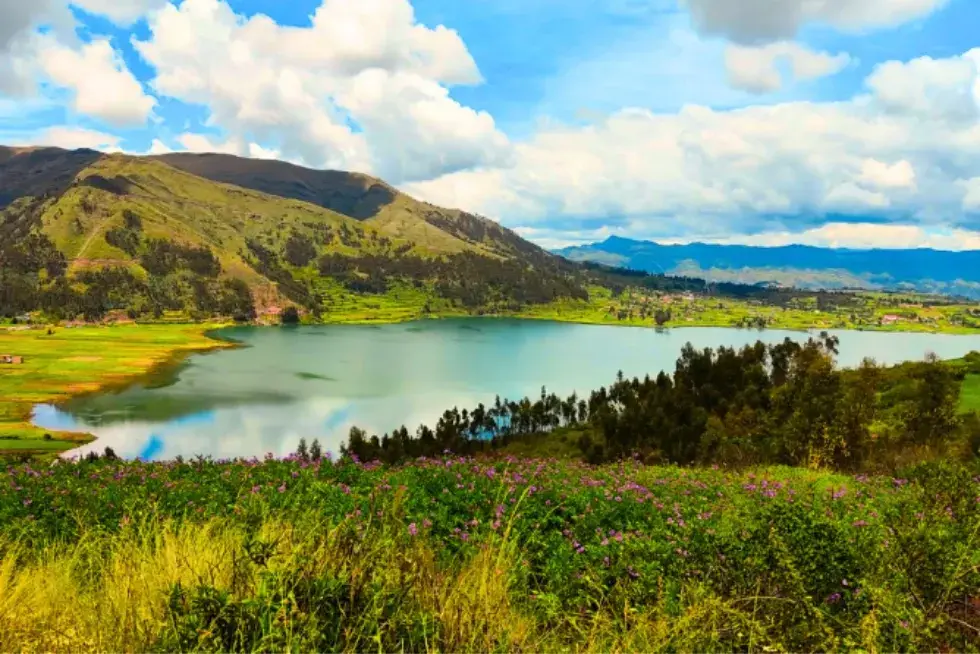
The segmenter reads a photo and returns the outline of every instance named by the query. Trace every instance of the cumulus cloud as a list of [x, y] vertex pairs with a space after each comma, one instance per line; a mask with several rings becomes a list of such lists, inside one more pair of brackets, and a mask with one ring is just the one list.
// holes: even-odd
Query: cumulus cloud
[[980, 215], [964, 210], [976, 201], [974, 185], [965, 190], [962, 180], [975, 178], [980, 166], [980, 123], [949, 122], [944, 112], [892, 112], [873, 99], [861, 96], [850, 101], [831, 103], [798, 102], [721, 111], [691, 105], [672, 115], [636, 109], [624, 110], [588, 126], [546, 126], [526, 142], [515, 145], [513, 164], [452, 174], [403, 187], [429, 201], [473, 210], [516, 227], [548, 227], [560, 222], [565, 230], [588, 229], [597, 221], [616, 226], [617, 233], [665, 237], [704, 232], [706, 225], [723, 232], [801, 231], [823, 221], [828, 214], [847, 214], [866, 221], [928, 224], [949, 223], [964, 229], [980, 227]]
[[752, 93], [765, 93], [780, 90], [784, 80], [778, 65], [784, 63], [788, 64], [794, 78], [803, 82], [835, 74], [848, 65], [850, 58], [846, 53], [832, 54], [825, 52], [816, 52], [794, 42], [781, 41], [758, 47], [733, 45], [728, 47], [725, 54], [725, 65], [730, 85]]
[[156, 103], [155, 99], [144, 93], [142, 86], [125, 65], [107, 40], [95, 40], [76, 50], [51, 43], [40, 51], [41, 66], [50, 80], [59, 86], [70, 89], [74, 94], [73, 107], [77, 112], [101, 119], [117, 127], [140, 125], [145, 123]]
[[128, 26], [149, 13], [164, 6], [168, 0], [72, 0], [71, 4], [90, 13], [103, 16], [119, 25]]
[[157, 69], [153, 84], [157, 93], [209, 108], [211, 124], [222, 127], [237, 143], [262, 143], [309, 165], [372, 171], [396, 182], [423, 179], [480, 165], [498, 165], [507, 159], [510, 145], [489, 114], [462, 106], [449, 95], [448, 86], [480, 82], [479, 70], [457, 33], [442, 26], [430, 28], [417, 23], [409, 0], [324, 0], [306, 27], [280, 26], [266, 16], [239, 17], [224, 0], [186, 0], [179, 6], [169, 5], [149, 18], [151, 38], [134, 43], [144, 59]]
[[689, 10], [694, 24], [702, 33], [722, 36], [742, 45], [754, 45], [793, 38], [804, 24], [811, 23], [826, 24], [842, 30], [857, 31], [898, 25], [927, 15], [946, 4], [949, 0], [740, 0], [682, 0]]
[[911, 189], [915, 187], [915, 170], [908, 160], [901, 160], [891, 165], [884, 163], [872, 158], [864, 161], [862, 165], [860, 180], [866, 186], [882, 189]]
[[980, 116], [980, 48], [969, 51], [961, 56], [943, 59], [923, 57], [906, 62], [890, 61], [877, 66], [866, 82], [876, 101], [889, 112], [931, 118], [942, 118], [952, 121], [975, 122]]
[[980, 177], [974, 177], [960, 182], [964, 192], [962, 203], [963, 209], [968, 212], [980, 214]]
[[55, 126], [34, 134], [28, 138], [15, 140], [11, 144], [15, 146], [49, 146], [67, 149], [78, 149], [85, 148], [109, 152], [120, 152], [119, 144], [121, 139], [117, 136], [89, 129], [69, 126]]
[[84, 46], [76, 33], [77, 24], [70, 8], [75, 7], [107, 18], [117, 24], [127, 26], [147, 12], [163, 5], [165, 0], [0, 0], [0, 95], [23, 98], [36, 94], [39, 79], [45, 76], [56, 85], [73, 89], [76, 94], [76, 110], [106, 119], [116, 125], [133, 124], [145, 119], [153, 105], [153, 100], [143, 94], [138, 83], [105, 40], [97, 40]]

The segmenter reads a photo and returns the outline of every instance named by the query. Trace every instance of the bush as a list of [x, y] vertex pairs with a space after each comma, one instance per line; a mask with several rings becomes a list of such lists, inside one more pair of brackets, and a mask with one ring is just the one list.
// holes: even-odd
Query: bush
[[282, 325], [295, 325], [300, 323], [300, 318], [298, 310], [295, 306], [288, 306], [283, 312], [281, 318]]

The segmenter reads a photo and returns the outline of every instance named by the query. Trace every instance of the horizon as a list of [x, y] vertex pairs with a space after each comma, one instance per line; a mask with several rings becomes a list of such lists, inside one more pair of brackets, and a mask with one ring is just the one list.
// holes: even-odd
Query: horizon
[[51, 0], [0, 7], [0, 142], [142, 154], [213, 152], [370, 174], [421, 200], [486, 216], [545, 248], [598, 242], [613, 234], [639, 240], [778, 246], [791, 243], [840, 249], [980, 250], [980, 39], [967, 27], [980, 21], [980, 7], [968, 0], [867, 1], [827, 3], [748, 1], [736, 16], [717, 0], [583, 0], [460, 4], [444, 0], [121, 0]]

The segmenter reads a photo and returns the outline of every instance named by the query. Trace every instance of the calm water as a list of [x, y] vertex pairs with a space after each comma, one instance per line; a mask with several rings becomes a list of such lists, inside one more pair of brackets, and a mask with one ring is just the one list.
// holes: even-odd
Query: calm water
[[[422, 421], [431, 424], [449, 407], [468, 408], [493, 401], [495, 395], [514, 399], [539, 393], [542, 385], [560, 394], [585, 393], [611, 382], [619, 369], [630, 377], [672, 370], [683, 344], [690, 341], [697, 347], [738, 346], [757, 341], [805, 340], [807, 335], [799, 332], [738, 330], [722, 328], [682, 328], [659, 332], [654, 329], [579, 325], [517, 320], [466, 319], [379, 326], [334, 326], [282, 328], [232, 328], [221, 333], [250, 346], [193, 357], [178, 368], [117, 393], [79, 399], [64, 407], [38, 406], [34, 422], [48, 429], [82, 430], [96, 434], [100, 440], [79, 452], [111, 446], [121, 456], [160, 459], [205, 454], [219, 458], [292, 453], [301, 437], [319, 438], [325, 449], [337, 452], [353, 424], [380, 435], [406, 424], [412, 432]], [[883, 363], [922, 359], [929, 350], [947, 359], [980, 349], [980, 336], [965, 336], [856, 332], [835, 332], [841, 339], [839, 363], [850, 367], [868, 355]]]

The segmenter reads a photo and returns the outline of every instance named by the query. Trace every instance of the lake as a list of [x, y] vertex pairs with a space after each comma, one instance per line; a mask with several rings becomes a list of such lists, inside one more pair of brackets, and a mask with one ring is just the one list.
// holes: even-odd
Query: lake
[[[433, 424], [446, 409], [492, 403], [496, 395], [513, 399], [538, 395], [542, 386], [563, 396], [575, 391], [581, 395], [612, 382], [620, 369], [629, 377], [671, 371], [683, 345], [689, 341], [697, 347], [740, 346], [760, 340], [773, 344], [787, 337], [805, 341], [807, 333], [772, 330], [759, 331], [722, 328], [676, 328], [667, 330], [498, 319], [460, 319], [375, 326], [312, 326], [273, 328], [235, 327], [218, 332], [249, 347], [196, 355], [170, 370], [149, 377], [120, 392], [78, 398], [60, 407], [42, 405], [35, 408], [34, 423], [48, 429], [83, 431], [95, 434], [99, 440], [72, 454], [111, 447], [121, 456], [154, 460], [202, 454], [220, 458], [284, 455], [294, 452], [300, 438], [319, 439], [326, 450], [336, 453], [353, 425], [381, 435], [405, 424], [413, 434], [419, 423]], [[957, 358], [980, 348], [980, 336], [834, 331], [841, 338], [839, 364], [852, 367], [868, 356], [886, 364], [922, 359], [930, 350], [943, 358]]]

